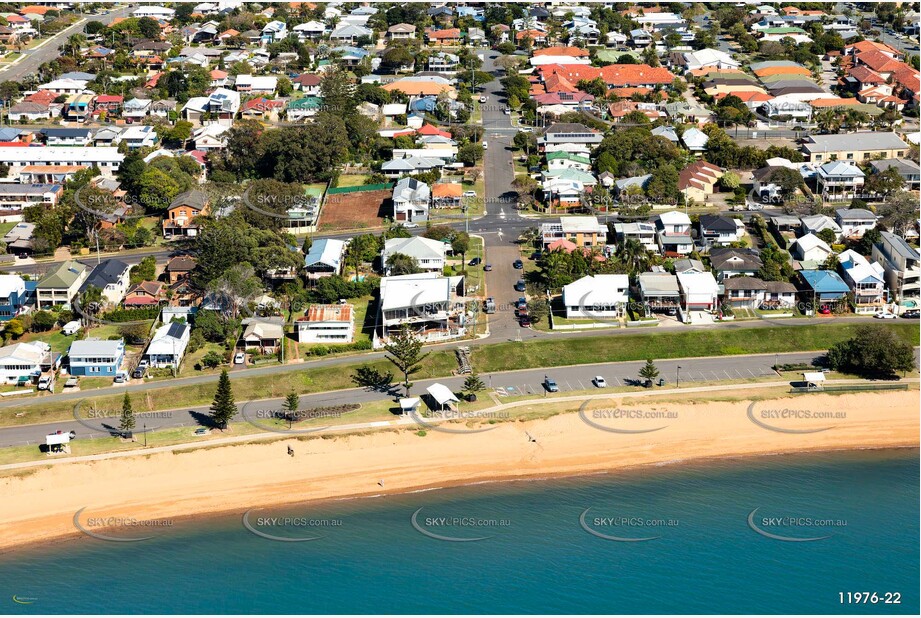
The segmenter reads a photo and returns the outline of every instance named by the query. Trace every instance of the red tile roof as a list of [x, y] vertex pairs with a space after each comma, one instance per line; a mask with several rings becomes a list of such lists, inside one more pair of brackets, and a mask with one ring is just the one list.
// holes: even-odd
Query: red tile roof
[[546, 55], [557, 56], [584, 57], [589, 57], [589, 52], [586, 50], [578, 47], [570, 46], [552, 46], [542, 49], [536, 50], [533, 52], [533, 56], [548, 56]]

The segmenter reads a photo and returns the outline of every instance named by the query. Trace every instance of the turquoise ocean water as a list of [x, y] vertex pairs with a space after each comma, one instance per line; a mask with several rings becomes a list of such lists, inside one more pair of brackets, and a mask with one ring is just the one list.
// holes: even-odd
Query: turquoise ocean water
[[[239, 514], [183, 522], [145, 531], [155, 538], [138, 542], [103, 541], [84, 537], [0, 555], [1, 613], [566, 613], [919, 613], [919, 451], [903, 450], [800, 455], [662, 466], [625, 473], [552, 480], [487, 484], [393, 496], [251, 511], [247, 521], [259, 533], [281, 538], [317, 538], [299, 542], [269, 540], [246, 529]], [[877, 592], [877, 604], [841, 604], [840, 593]], [[137, 539], [137, 528], [117, 528], [109, 536]], [[900, 593], [900, 604], [885, 604], [886, 593]]]

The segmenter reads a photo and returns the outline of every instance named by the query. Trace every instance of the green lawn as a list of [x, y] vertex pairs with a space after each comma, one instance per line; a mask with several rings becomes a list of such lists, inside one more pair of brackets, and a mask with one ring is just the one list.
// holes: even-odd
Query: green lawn
[[[543, 367], [610, 362], [707, 356], [722, 356], [821, 350], [853, 336], [858, 325], [826, 323], [813, 325], [775, 327], [768, 330], [753, 328], [697, 330], [685, 332], [646, 331], [630, 335], [594, 335], [576, 338], [545, 339], [474, 346], [470, 352], [473, 367], [480, 373]], [[324, 367], [309, 368], [272, 375], [232, 378], [233, 388], [238, 400], [245, 400], [283, 397], [292, 390], [302, 394], [352, 388], [351, 374], [359, 365], [366, 364], [383, 371], [395, 371], [386, 359], [363, 362], [357, 358], [354, 363]], [[139, 411], [160, 410], [211, 403], [216, 384], [202, 384], [152, 388], [135, 398], [135, 409]], [[72, 417], [73, 401], [28, 404], [0, 412], [0, 426], [18, 425], [57, 421]], [[448, 376], [458, 367], [454, 350], [439, 349], [431, 352], [412, 379], [418, 380]], [[900, 339], [915, 345], [921, 333], [917, 324], [879, 324], [895, 333]], [[121, 407], [121, 394], [87, 398], [100, 407]]]
[[15, 222], [0, 222], [0, 235], [5, 235], [17, 225]]
[[338, 187], [349, 187], [362, 186], [367, 184], [368, 176], [363, 174], [341, 174], [338, 179]]
[[[453, 268], [453, 272], [458, 274], [463, 273], [465, 276], [465, 287], [469, 295], [482, 294], [483, 286], [483, 264], [485, 264], [483, 242], [481, 238], [470, 238], [470, 247], [465, 257], [467, 262], [463, 261], [461, 256], [455, 256], [447, 258], [447, 265]], [[481, 263], [476, 266], [469, 266], [469, 262], [476, 257], [481, 258]]]

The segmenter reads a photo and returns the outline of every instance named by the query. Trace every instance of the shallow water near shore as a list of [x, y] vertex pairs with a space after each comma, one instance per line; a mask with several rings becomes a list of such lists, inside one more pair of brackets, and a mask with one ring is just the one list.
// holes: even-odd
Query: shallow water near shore
[[[919, 492], [918, 449], [788, 455], [675, 464], [593, 476], [483, 484], [405, 494], [253, 510], [244, 518], [242, 513], [174, 522], [158, 527], [122, 526], [104, 532], [119, 542], [81, 536], [0, 555], [0, 583], [4, 613], [877, 613], [918, 614]], [[846, 604], [848, 592], [877, 592], [877, 603]]]

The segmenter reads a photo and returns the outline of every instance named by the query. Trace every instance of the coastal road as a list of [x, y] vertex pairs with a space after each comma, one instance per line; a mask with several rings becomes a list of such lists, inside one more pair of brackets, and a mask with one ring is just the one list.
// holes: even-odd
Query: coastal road
[[[544, 394], [543, 379], [548, 375], [557, 382], [561, 393], [594, 389], [591, 380], [596, 374], [604, 377], [610, 387], [629, 385], [636, 380], [643, 361], [624, 362], [522, 370], [480, 375], [489, 390], [511, 396]], [[776, 363], [812, 363], [820, 353], [813, 352], [681, 359], [655, 361], [661, 377], [671, 386], [692, 382], [740, 380], [778, 375], [770, 368]], [[86, 420], [94, 429], [74, 420], [61, 422], [0, 428], [0, 447], [43, 443], [44, 436], [57, 430], [77, 432], [78, 438], [110, 436], [117, 426], [117, 411], [111, 411], [116, 416]], [[400, 387], [387, 392], [357, 388], [300, 396], [300, 409], [304, 411], [321, 407], [340, 405], [344, 402], [353, 403], [395, 402], [404, 393]], [[208, 426], [208, 405], [164, 411], [155, 417], [143, 419], [149, 430], [186, 426], [191, 427]], [[424, 394], [426, 387], [436, 382], [446, 385], [455, 392], [462, 390], [464, 376], [446, 378], [419, 380], [414, 383], [412, 395]], [[248, 417], [256, 417], [256, 410], [281, 410], [283, 401], [275, 399], [239, 403], [238, 408], [248, 405]], [[76, 393], [75, 405], [82, 399], [93, 395]], [[81, 418], [89, 417], [88, 410], [81, 409]], [[139, 432], [143, 421], [139, 418], [137, 428]], [[236, 420], [244, 420], [239, 412]]]
[[0, 81], [20, 81], [26, 76], [37, 71], [41, 65], [60, 56], [59, 48], [71, 35], [83, 32], [83, 29], [88, 21], [99, 21], [105, 24], [111, 23], [115, 18], [127, 16], [136, 6], [127, 5], [100, 15], [83, 14], [78, 21], [51, 37], [40, 42], [36, 47], [23, 51], [21, 56], [14, 62], [0, 69]]

